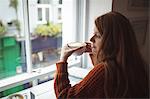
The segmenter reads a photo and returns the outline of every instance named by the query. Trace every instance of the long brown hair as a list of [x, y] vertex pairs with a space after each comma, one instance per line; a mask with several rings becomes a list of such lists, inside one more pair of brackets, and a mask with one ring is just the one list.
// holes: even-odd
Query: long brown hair
[[106, 97], [111, 98], [123, 98], [127, 97], [134, 98], [144, 98], [148, 97], [149, 92], [149, 88], [148, 83], [149, 85], [148, 76], [148, 72], [145, 67], [148, 66], [143, 60], [139, 51], [139, 50], [135, 36], [134, 32], [131, 25], [129, 21], [126, 17], [121, 14], [117, 12], [110, 12], [106, 14], [99, 17], [95, 20], [95, 24], [102, 36], [102, 41], [101, 48], [97, 57], [100, 61], [102, 61], [106, 64], [105, 69], [105, 77], [104, 88]]

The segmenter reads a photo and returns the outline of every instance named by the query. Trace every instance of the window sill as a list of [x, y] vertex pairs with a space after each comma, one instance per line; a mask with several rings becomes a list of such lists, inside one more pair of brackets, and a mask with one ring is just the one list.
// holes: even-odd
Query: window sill
[[[38, 68], [40, 69], [35, 70], [31, 73], [26, 73], [20, 74], [15, 76], [0, 80], [0, 92], [13, 87], [24, 84], [30, 82], [31, 82], [40, 78], [51, 74], [55, 72], [56, 71], [56, 67], [55, 64], [53, 65], [48, 67], [42, 68]], [[80, 60], [75, 60], [77, 61], [73, 61], [68, 64], [69, 67], [71, 67], [75, 65], [79, 65], [80, 64]]]

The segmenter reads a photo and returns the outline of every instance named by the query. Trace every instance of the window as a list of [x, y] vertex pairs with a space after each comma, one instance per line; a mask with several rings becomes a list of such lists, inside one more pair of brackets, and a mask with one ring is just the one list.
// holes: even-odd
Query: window
[[37, 0], [37, 3], [40, 4], [50, 4], [52, 0]]
[[[9, 77], [27, 72], [32, 72], [32, 69], [36, 69], [38, 68], [50, 66], [56, 62], [59, 58], [62, 44], [64, 44], [68, 42], [76, 41], [76, 19], [77, 21], [76, 12], [76, 0], [69, 1], [65, 0], [64, 1], [60, 0], [30, 0], [20, 1], [18, 0], [17, 7], [13, 6], [13, 2], [7, 1], [0, 1], [1, 6], [0, 23], [5, 29], [4, 30], [5, 35], [1, 35], [0, 42], [0, 79], [6, 78]], [[4, 8], [5, 9], [6, 9], [5, 13], [2, 13]], [[68, 4], [70, 5], [68, 10]], [[77, 59], [73, 57], [72, 59]], [[52, 28], [49, 30], [47, 29]], [[61, 20], [63, 19], [64, 21]]]
[[[52, 14], [52, 11], [51, 4], [37, 4], [37, 15], [36, 15], [38, 18], [39, 19], [34, 21], [37, 21], [38, 24], [44, 24], [48, 21], [52, 21], [52, 16], [53, 18]], [[29, 8], [29, 10], [30, 10], [30, 9]], [[36, 11], [35, 10], [35, 12], [36, 12]], [[33, 13], [34, 13], [34, 12], [33, 11]]]
[[[46, 67], [51, 65], [55, 63], [58, 61], [60, 53], [60, 49], [62, 45], [62, 26], [63, 24], [61, 20], [62, 15], [61, 12], [62, 6], [62, 2], [60, 5], [59, 2], [56, 0], [50, 0], [52, 1], [46, 0], [37, 0], [37, 2], [33, 2], [35, 3], [29, 1], [29, 18], [31, 22], [35, 22], [34, 24], [30, 25], [30, 32], [33, 39], [31, 40], [32, 52], [32, 68], [35, 69], [42, 67]], [[31, 5], [35, 5], [36, 8], [33, 10]], [[37, 13], [33, 13], [36, 12], [37, 10]], [[37, 18], [34, 17], [38, 16], [37, 17]]]
[[38, 21], [42, 21], [43, 20], [42, 17], [42, 8], [38, 8], [37, 11], [38, 9]]
[[[55, 64], [58, 60], [60, 56], [61, 46], [69, 42], [79, 41], [82, 39], [77, 37], [77, 33], [81, 34], [80, 30], [82, 27], [82, 22], [79, 22], [82, 15], [78, 13], [79, 9], [79, 0], [18, 0], [18, 5], [17, 10], [14, 8], [9, 6], [9, 0], [0, 0], [0, 33], [5, 33], [5, 35], [1, 35], [0, 40], [0, 98], [24, 89], [44, 82], [48, 80], [53, 80], [53, 74], [56, 69]], [[77, 64], [81, 67], [81, 57], [72, 56], [68, 59], [70, 60], [69, 65], [70, 66]], [[5, 26], [5, 32], [1, 32], [3, 30], [2, 26]], [[5, 13], [1, 13], [4, 11], [1, 9], [6, 9]]]
[[[24, 33], [23, 20], [22, 22], [23, 16], [22, 17], [23, 13], [22, 8], [21, 6], [20, 9], [17, 9], [17, 8], [20, 3], [16, 4], [16, 6], [14, 6], [14, 2], [2, 0], [0, 2], [0, 23], [2, 27], [0, 31], [0, 34], [3, 34], [1, 35], [0, 36], [0, 79], [2, 79], [8, 77], [9, 77], [23, 73], [27, 71], [26, 65], [25, 42], [22, 41], [22, 38], [24, 38]], [[4, 14], [4, 10], [5, 8], [5, 12]]]
[[[2, 0], [0, 3], [0, 13], [1, 11], [0, 18], [0, 55], [0, 93], [5, 90], [10, 88], [15, 87], [26, 82], [33, 81], [42, 75], [49, 75], [50, 71], [54, 71], [54, 64], [59, 58], [60, 54], [61, 46], [66, 43], [76, 41], [76, 33], [77, 29], [76, 20], [77, 20], [76, 13], [76, 0], [39, 0], [18, 0], [18, 6], [16, 7], [10, 6], [10, 0]], [[74, 60], [79, 60], [75, 62], [80, 64], [80, 57], [71, 56], [70, 59], [72, 61], [71, 65], [75, 63]], [[2, 13], [4, 8], [6, 9], [5, 13]], [[18, 88], [22, 89], [22, 86]], [[43, 72], [38, 71], [36, 70], [40, 70]], [[2, 34], [5, 33], [5, 35]]]

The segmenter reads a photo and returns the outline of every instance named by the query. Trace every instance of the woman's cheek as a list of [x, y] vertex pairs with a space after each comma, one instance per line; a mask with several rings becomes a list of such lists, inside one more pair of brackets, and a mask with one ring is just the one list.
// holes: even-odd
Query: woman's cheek
[[96, 54], [97, 51], [96, 48], [92, 48], [92, 53], [95, 54]]

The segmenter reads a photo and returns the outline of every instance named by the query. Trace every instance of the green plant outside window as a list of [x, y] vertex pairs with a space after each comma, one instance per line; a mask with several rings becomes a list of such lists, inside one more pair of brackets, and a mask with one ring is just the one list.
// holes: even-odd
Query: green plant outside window
[[35, 34], [37, 34], [37, 35], [46, 37], [47, 36], [56, 37], [60, 35], [62, 31], [61, 27], [62, 29], [62, 25], [60, 24], [55, 24], [48, 22], [47, 24], [39, 25], [35, 28]]
[[1, 20], [0, 21], [0, 37], [5, 34], [6, 30], [6, 28]]

